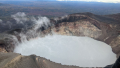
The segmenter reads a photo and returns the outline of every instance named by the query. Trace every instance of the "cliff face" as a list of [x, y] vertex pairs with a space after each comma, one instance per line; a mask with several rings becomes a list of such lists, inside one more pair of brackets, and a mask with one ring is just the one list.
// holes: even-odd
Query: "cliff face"
[[1, 60], [0, 64], [0, 68], [83, 68], [81, 67], [75, 66], [63, 65], [53, 62], [44, 58], [33, 55], [27, 56], [23, 56], [19, 54], [15, 53], [0, 53], [0, 62]]
[[112, 18], [120, 22], [120, 13], [116, 14], [106, 15], [107, 17]]
[[119, 41], [120, 37], [119, 35], [120, 33], [120, 24], [119, 24], [120, 22], [112, 18], [111, 18], [104, 16], [100, 16], [89, 13], [79, 13], [77, 14], [73, 14], [63, 17], [59, 17], [61, 18], [55, 19], [57, 20], [53, 22], [55, 25], [55, 27], [51, 28], [51, 31], [55, 32], [57, 34], [64, 35], [79, 36], [87, 36], [95, 39], [98, 40], [102, 41], [108, 44], [112, 47], [114, 53], [117, 53], [115, 54], [120, 55], [120, 39]]

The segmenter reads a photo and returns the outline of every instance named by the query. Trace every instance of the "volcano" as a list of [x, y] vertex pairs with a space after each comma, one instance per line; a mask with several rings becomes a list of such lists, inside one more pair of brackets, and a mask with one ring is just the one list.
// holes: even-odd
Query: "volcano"
[[[12, 68], [16, 67], [23, 68], [27, 68], [25, 67], [31, 68], [35, 67], [36, 68], [42, 68], [40, 67], [49, 68], [65, 68], [69, 67], [70, 68], [89, 67], [104, 67], [108, 65], [114, 64], [115, 60], [119, 57], [120, 53], [119, 44], [119, 33], [120, 25], [118, 19], [111, 17], [111, 15], [105, 16], [96, 15], [91, 13], [74, 13], [76, 14], [72, 14], [60, 17], [53, 19], [49, 19], [45, 17], [32, 18], [30, 21], [33, 22], [32, 26], [28, 27], [29, 28], [16, 29], [2, 33], [1, 36], [2, 36], [0, 44], [2, 50], [0, 51], [9, 52], [7, 53], [0, 53], [3, 56], [0, 56], [2, 62], [4, 62], [5, 63], [1, 63], [0, 67], [6, 68], [10, 68], [9, 65]], [[24, 25], [24, 23], [23, 19], [19, 21], [22, 21]], [[10, 52], [14, 52], [15, 53], [10, 53]], [[35, 54], [36, 55], [31, 55], [31, 54]], [[21, 54], [16, 54], [19, 53]]]

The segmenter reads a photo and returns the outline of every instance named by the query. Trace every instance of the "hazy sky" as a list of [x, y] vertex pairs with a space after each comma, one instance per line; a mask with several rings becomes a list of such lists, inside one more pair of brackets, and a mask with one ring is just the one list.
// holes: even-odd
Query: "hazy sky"
[[83, 1], [92, 2], [90, 1], [96, 2], [100, 2], [113, 3], [120, 3], [120, 0], [0, 0], [1, 1]]
[[89, 3], [89, 1], [102, 2], [115, 3], [120, 3], [120, 0], [56, 0], [59, 1], [88, 1]]

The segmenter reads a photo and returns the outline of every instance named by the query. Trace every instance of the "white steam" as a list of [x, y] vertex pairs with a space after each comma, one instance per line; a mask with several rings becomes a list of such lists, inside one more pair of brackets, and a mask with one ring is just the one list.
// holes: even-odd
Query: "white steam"
[[[46, 17], [41, 17], [39, 16], [38, 18], [32, 17], [31, 20], [33, 24], [33, 26], [25, 31], [23, 29], [23, 32], [19, 33], [16, 32], [15, 34], [19, 36], [22, 43], [23, 42], [33, 38], [40, 37], [41, 35], [41, 29], [42, 31], [41, 27], [45, 29], [47, 29], [50, 25], [51, 27], [50, 20]], [[16, 45], [16, 44], [15, 43], [15, 45]]]
[[8, 22], [6, 23], [9, 27], [11, 30], [12, 23], [10, 21], [6, 21]]
[[60, 18], [63, 19], [69, 16], [67, 15], [63, 16]]
[[57, 22], [57, 20], [61, 20], [68, 17], [68, 15], [63, 15], [65, 16], [61, 16], [60, 18], [57, 17], [53, 19]]
[[0, 21], [1, 24], [3, 22], [1, 18]]
[[21, 53], [23, 55], [29, 55], [33, 54], [44, 57], [51, 60], [52, 61], [63, 64], [68, 65], [76, 65], [82, 67], [103, 67], [107, 65], [112, 64], [114, 63], [116, 59], [116, 55], [112, 52], [112, 50], [110, 46], [102, 42], [94, 40], [94, 39], [87, 37], [82, 37], [68, 36], [56, 35], [50, 36], [50, 35], [43, 38], [37, 37], [39, 38], [32, 39], [28, 41], [27, 40], [21, 43], [15, 48], [14, 52], [19, 53]]
[[25, 13], [23, 12], [19, 12], [13, 15], [10, 16], [15, 19], [17, 22], [17, 23], [21, 23], [22, 24], [28, 20]]
[[47, 28], [50, 24], [50, 20], [46, 17], [38, 17], [38, 19], [37, 19], [33, 17], [32, 20], [35, 24], [36, 25], [34, 29], [35, 30], [36, 30], [41, 27]]
[[10, 16], [12, 17], [12, 18], [16, 20], [16, 24], [19, 24], [17, 25], [21, 24], [26, 28], [30, 27], [31, 25], [28, 24], [32, 24], [32, 26], [35, 26], [34, 30], [36, 30], [41, 27], [44, 27], [46, 29], [49, 25], [50, 27], [50, 20], [46, 17], [42, 17], [40, 16], [36, 17], [32, 16], [28, 16], [23, 12], [19, 12]]

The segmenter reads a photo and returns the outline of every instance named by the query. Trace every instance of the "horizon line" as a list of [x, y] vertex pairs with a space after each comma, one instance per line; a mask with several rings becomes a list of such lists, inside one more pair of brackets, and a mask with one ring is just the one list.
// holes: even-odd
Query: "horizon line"
[[[56, 2], [97, 2], [97, 3], [117, 3], [118, 4], [119, 3], [120, 4], [120, 2], [117, 2], [117, 1], [116, 2], [107, 2], [107, 1], [80, 1], [80, 0], [76, 0], [74, 1], [74, 0], [56, 0]], [[29, 1], [30, 2], [30, 0], [17, 0], [17, 1]], [[8, 0], [1, 0], [1, 1], [7, 2]], [[31, 0], [31, 1], [38, 1], [38, 0]], [[48, 0], [42, 0], [42, 1], [48, 1]], [[11, 1], [16, 1], [16, 0], [11, 0]], [[54, 1], [54, 0], [51, 0], [51, 1]], [[10, 0], [9, 0], [10, 1]]]

